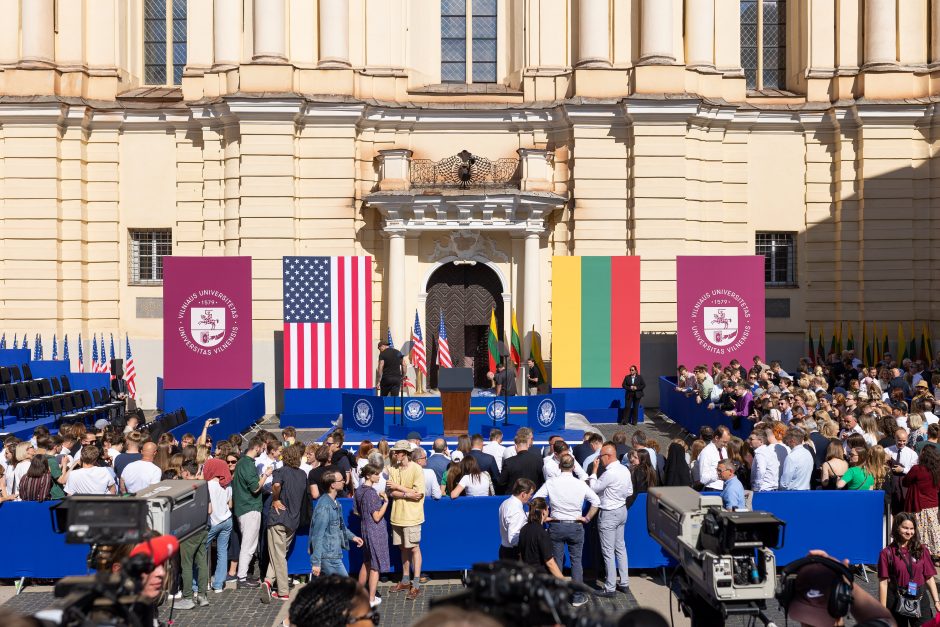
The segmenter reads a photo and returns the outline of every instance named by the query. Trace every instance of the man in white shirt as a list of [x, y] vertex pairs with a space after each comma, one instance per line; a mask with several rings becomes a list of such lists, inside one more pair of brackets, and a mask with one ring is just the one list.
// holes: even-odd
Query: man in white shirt
[[519, 478], [512, 488], [512, 495], [501, 503], [499, 510], [499, 521], [501, 542], [498, 555], [500, 560], [519, 560], [518, 544], [519, 534], [522, 528], [527, 522], [527, 517], [524, 506], [531, 498], [536, 489], [535, 484], [530, 479]]
[[895, 432], [895, 444], [884, 449], [888, 456], [888, 464], [892, 467], [892, 471], [898, 474], [907, 474], [910, 470], [918, 461], [918, 455], [913, 449], [908, 447], [909, 437], [908, 432], [902, 428], [898, 428]]
[[162, 475], [161, 469], [153, 462], [158, 446], [152, 442], [146, 442], [141, 449], [141, 459], [130, 463], [124, 469], [120, 478], [121, 494], [133, 494], [145, 489], [150, 486], [160, 482]]
[[503, 435], [502, 431], [498, 429], [491, 429], [489, 436], [490, 440], [484, 445], [482, 451], [494, 457], [499, 471], [502, 472], [502, 465], [506, 450], [506, 448], [502, 445]]
[[[563, 564], [565, 547], [567, 546], [571, 563], [572, 581], [583, 584], [583, 570], [581, 558], [584, 545], [584, 524], [589, 523], [596, 513], [600, 504], [600, 500], [597, 495], [585, 482], [575, 478], [572, 473], [576, 462], [570, 454], [562, 453], [558, 463], [560, 475], [549, 478], [533, 496], [545, 498], [549, 501], [552, 521], [549, 527], [550, 536], [552, 540], [555, 563]], [[587, 602], [586, 595], [577, 591], [572, 598], [572, 604], [577, 607]], [[586, 515], [582, 514], [585, 499], [591, 506]]]
[[[557, 477], [562, 473], [559, 467], [559, 461], [563, 455], [570, 454], [568, 445], [563, 439], [556, 439], [552, 446], [554, 454], [546, 457], [543, 463], [543, 474], [546, 480], [550, 478]], [[579, 479], [585, 481], [588, 479], [588, 475], [572, 456], [573, 466], [573, 475]]]
[[427, 453], [422, 447], [413, 448], [411, 455], [411, 459], [421, 467], [423, 472], [426, 490], [426, 496], [430, 496], [434, 500], [440, 500], [442, 496], [441, 486], [436, 474], [433, 470], [427, 467]]
[[718, 478], [717, 465], [718, 461], [727, 458], [726, 447], [731, 437], [730, 431], [726, 425], [720, 425], [715, 428], [715, 434], [711, 442], [701, 451], [698, 459], [700, 475], [700, 481], [707, 490], [721, 491], [723, 487], [723, 481]]
[[752, 488], [754, 492], [769, 491], [775, 491], [779, 488], [780, 464], [773, 446], [769, 442], [767, 433], [772, 430], [763, 423], [759, 423], [750, 436], [749, 442], [754, 452], [754, 458], [752, 466]]
[[795, 491], [809, 490], [814, 466], [814, 459], [812, 453], [804, 446], [805, 438], [803, 431], [797, 428], [791, 428], [784, 437], [784, 444], [791, 449], [783, 464], [780, 480], [780, 489]]
[[[605, 590], [598, 595], [605, 597], [613, 597], [618, 589], [626, 593], [629, 587], [628, 564], [624, 533], [627, 517], [626, 499], [634, 493], [630, 471], [618, 462], [616, 447], [612, 442], [606, 442], [601, 449], [599, 457], [592, 465], [588, 484], [599, 497], [598, 531], [600, 539], [601, 551], [605, 564], [606, 575]], [[605, 465], [602, 475], [599, 479], [597, 474], [601, 461]], [[618, 573], [620, 584], [616, 585]]]
[[113, 474], [110, 468], [96, 465], [100, 455], [98, 447], [94, 445], [86, 445], [82, 447], [80, 463], [82, 467], [70, 470], [65, 486], [66, 495], [86, 494], [97, 495], [116, 494], [116, 486]]
[[255, 460], [255, 465], [260, 476], [266, 470], [270, 467], [272, 470], [272, 474], [266, 480], [261, 491], [265, 494], [270, 494], [272, 490], [273, 476], [273, 470], [280, 468], [283, 464], [279, 461], [282, 450], [282, 445], [280, 441], [273, 439], [268, 441], [264, 450]]

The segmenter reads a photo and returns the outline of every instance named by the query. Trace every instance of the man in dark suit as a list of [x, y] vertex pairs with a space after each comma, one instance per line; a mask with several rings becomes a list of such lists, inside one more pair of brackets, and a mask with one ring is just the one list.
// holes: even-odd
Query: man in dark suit
[[644, 394], [645, 384], [643, 377], [639, 374], [636, 366], [631, 364], [629, 374], [623, 378], [622, 386], [625, 390], [625, 401], [622, 418], [618, 421], [621, 424], [626, 424], [628, 419], [631, 425], [636, 425], [638, 420], [638, 413], [641, 400]]
[[501, 493], [510, 494], [517, 479], [524, 478], [530, 480], [535, 484], [537, 489], [544, 483], [543, 468], [544, 461], [539, 452], [531, 448], [533, 437], [532, 431], [527, 428], [519, 428], [514, 440], [516, 455], [506, 458], [503, 463]]
[[825, 463], [830, 440], [823, 435], [818, 431], [816, 420], [811, 417], [803, 421], [803, 429], [809, 432], [809, 438], [813, 445], [812, 450], [814, 461], [814, 470], [811, 477], [811, 483], [814, 488], [819, 487], [821, 474], [820, 472], [821, 466]]
[[470, 454], [476, 459], [481, 471], [488, 472], [494, 485], [499, 485], [501, 482], [501, 475], [495, 459], [493, 456], [482, 451], [484, 440], [481, 434], [474, 434], [471, 439], [471, 449]]
[[584, 441], [573, 449], [574, 456], [578, 463], [585, 467], [585, 461], [599, 451], [604, 442], [604, 438], [600, 433], [594, 432], [587, 432], [584, 437]]

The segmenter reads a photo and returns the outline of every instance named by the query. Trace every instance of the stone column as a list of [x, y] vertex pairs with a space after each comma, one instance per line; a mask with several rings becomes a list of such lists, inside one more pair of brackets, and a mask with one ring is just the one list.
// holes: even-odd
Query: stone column
[[212, 0], [188, 0], [187, 19], [187, 51], [186, 70], [197, 69], [201, 72], [213, 66], [214, 46], [214, 28], [207, 28], [213, 22], [214, 16]]
[[609, 39], [610, 28], [609, 17], [609, 0], [580, 0], [579, 27], [579, 57], [576, 67], [607, 67], [611, 66]]
[[234, 67], [239, 65], [241, 60], [241, 42], [243, 5], [242, 0], [215, 0], [214, 11], [214, 59], [216, 66]]
[[281, 62], [286, 61], [286, 39], [285, 34], [286, 0], [255, 0], [254, 4], [253, 25], [254, 31], [253, 36], [254, 50], [252, 61], [257, 62]]
[[117, 8], [115, 0], [86, 0], [87, 17], [86, 24], [86, 60], [90, 68], [116, 70], [116, 50], [115, 39], [117, 32]]
[[21, 0], [21, 23], [22, 33], [21, 48], [22, 54], [20, 59], [24, 62], [53, 65], [55, 53], [54, 30], [54, 0]]
[[930, 63], [935, 64], [940, 63], [940, 0], [931, 0], [931, 22]]
[[640, 63], [648, 65], [662, 65], [676, 63], [673, 41], [673, 3], [666, 0], [642, 0], [641, 8], [640, 35]]
[[522, 311], [523, 315], [523, 327], [520, 331], [524, 339], [523, 344], [523, 360], [529, 353], [531, 342], [530, 334], [534, 326], [536, 331], [540, 331], [540, 296], [541, 290], [540, 267], [540, 232], [526, 232], [524, 243], [524, 258], [523, 295]]
[[865, 67], [880, 66], [889, 66], [897, 64], [897, 17], [895, 0], [865, 0], [864, 35], [865, 39], [864, 52]]
[[319, 67], [330, 68], [344, 68], [350, 66], [349, 55], [349, 4], [348, 0], [319, 0]]
[[[403, 230], [389, 233], [388, 282], [388, 325], [392, 332], [394, 338], [398, 337], [399, 347], [405, 340], [405, 319], [404, 314], [405, 292], [405, 235]], [[380, 333], [380, 337], [384, 337], [384, 334]]]
[[687, 65], [693, 67], [714, 67], [715, 33], [715, 9], [714, 0], [686, 0], [685, 22], [686, 44], [687, 53], [686, 60]]

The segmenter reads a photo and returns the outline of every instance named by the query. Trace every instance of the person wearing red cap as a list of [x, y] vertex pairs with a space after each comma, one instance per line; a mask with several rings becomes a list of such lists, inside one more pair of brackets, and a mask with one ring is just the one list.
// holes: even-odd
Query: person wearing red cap
[[213, 541], [217, 540], [216, 564], [210, 584], [214, 592], [221, 593], [224, 588], [226, 577], [226, 570], [228, 559], [228, 546], [233, 527], [232, 514], [231, 510], [232, 504], [231, 473], [226, 462], [216, 458], [211, 458], [205, 461], [203, 469], [203, 476], [207, 482], [210, 504], [209, 522], [210, 526], [206, 540], [206, 551], [209, 555]]

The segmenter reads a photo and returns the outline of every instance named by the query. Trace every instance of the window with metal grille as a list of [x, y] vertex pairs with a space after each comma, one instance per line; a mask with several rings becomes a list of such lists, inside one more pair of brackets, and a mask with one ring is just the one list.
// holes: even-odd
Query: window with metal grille
[[441, 0], [441, 80], [445, 83], [495, 83], [497, 71], [496, 63], [497, 45], [497, 0]]
[[796, 246], [794, 233], [780, 233], [758, 232], [755, 239], [756, 243], [756, 254], [765, 256], [765, 285], [770, 286], [793, 286], [797, 285], [796, 272]]
[[144, 83], [148, 85], [180, 85], [186, 61], [187, 29], [187, 0], [144, 0]]
[[130, 283], [140, 285], [155, 285], [162, 284], [163, 278], [163, 257], [172, 255], [172, 231], [168, 229], [160, 229], [158, 230], [130, 230], [129, 235], [129, 247]]
[[767, 89], [786, 90], [786, 0], [740, 0], [741, 20], [741, 62], [746, 78], [747, 89], [760, 91]]

